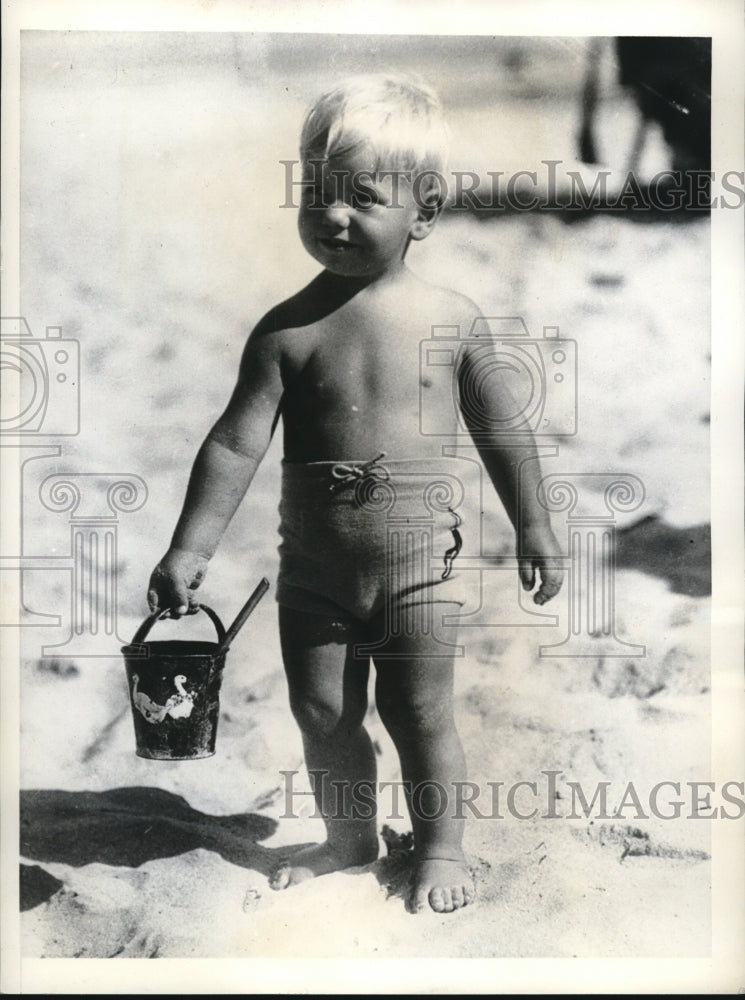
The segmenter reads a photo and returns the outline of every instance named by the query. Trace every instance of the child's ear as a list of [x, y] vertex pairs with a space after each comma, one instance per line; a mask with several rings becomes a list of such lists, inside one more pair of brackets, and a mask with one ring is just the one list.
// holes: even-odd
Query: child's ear
[[430, 233], [434, 227], [442, 211], [443, 205], [439, 198], [433, 198], [431, 202], [427, 204], [420, 204], [417, 208], [417, 216], [410, 230], [410, 235], [412, 239], [421, 241], [426, 238]]

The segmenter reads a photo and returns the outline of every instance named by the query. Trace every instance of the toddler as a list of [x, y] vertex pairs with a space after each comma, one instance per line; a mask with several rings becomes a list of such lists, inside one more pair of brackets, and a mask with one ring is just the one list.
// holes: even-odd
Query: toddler
[[[453, 718], [453, 654], [433, 625], [433, 616], [456, 615], [464, 601], [457, 557], [465, 531], [443, 444], [455, 444], [459, 426], [452, 381], [457, 379], [462, 417], [517, 534], [518, 569], [523, 585], [540, 605], [558, 593], [562, 581], [561, 554], [546, 513], [535, 500], [540, 471], [529, 429], [514, 426], [515, 403], [496, 369], [481, 379], [489, 333], [476, 305], [464, 296], [418, 278], [405, 263], [411, 243], [429, 237], [441, 212], [448, 133], [438, 99], [429, 88], [407, 77], [377, 75], [353, 78], [323, 95], [308, 113], [301, 134], [302, 188], [298, 230], [304, 247], [323, 269], [308, 285], [267, 312], [247, 340], [233, 394], [198, 453], [171, 546], [153, 572], [148, 597], [151, 610], [169, 609], [175, 618], [194, 609], [209, 560], [253, 478], [281, 416], [284, 450], [280, 511], [279, 630], [291, 708], [301, 730], [306, 765], [314, 777], [314, 794], [326, 827], [326, 842], [292, 853], [271, 878], [274, 888], [376, 860], [379, 851], [375, 810], [351, 807], [345, 789], [375, 786], [375, 754], [364, 725], [370, 664], [374, 664], [376, 708], [398, 751], [415, 839], [410, 908], [450, 912], [472, 902], [475, 888], [462, 849], [464, 820], [454, 807], [456, 787], [466, 779], [465, 758]], [[453, 365], [436, 377], [420, 368], [420, 345], [437, 325], [470, 330], [478, 319], [484, 336], [464, 339]], [[442, 436], [421, 433], [420, 415], [424, 406], [441, 416]], [[441, 789], [448, 790], [448, 807], [442, 811]], [[508, 438], [499, 426], [520, 432]]]

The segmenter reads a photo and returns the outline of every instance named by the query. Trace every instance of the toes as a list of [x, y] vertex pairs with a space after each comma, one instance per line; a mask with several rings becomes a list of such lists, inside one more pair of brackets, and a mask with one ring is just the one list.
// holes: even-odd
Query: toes
[[428, 901], [430, 908], [436, 912], [445, 912], [446, 908], [444, 890], [439, 887], [435, 887], [428, 893]]
[[282, 861], [272, 873], [269, 879], [270, 888], [278, 891], [287, 888], [290, 883], [291, 875], [291, 869], [289, 861]]
[[462, 908], [465, 904], [463, 886], [454, 886], [451, 890], [451, 895], [453, 907], [455, 909]]
[[410, 899], [410, 907], [412, 912], [420, 912], [426, 909], [429, 905], [428, 896], [428, 890], [426, 887], [417, 889], [414, 891]]
[[435, 912], [451, 912], [454, 908], [451, 892], [450, 888], [436, 887], [429, 892], [429, 904]]
[[419, 912], [426, 908], [439, 914], [450, 913], [463, 908], [475, 900], [475, 887], [469, 869], [463, 864], [449, 861], [441, 863], [432, 859], [425, 859], [413, 880], [413, 887], [408, 906], [411, 912]]

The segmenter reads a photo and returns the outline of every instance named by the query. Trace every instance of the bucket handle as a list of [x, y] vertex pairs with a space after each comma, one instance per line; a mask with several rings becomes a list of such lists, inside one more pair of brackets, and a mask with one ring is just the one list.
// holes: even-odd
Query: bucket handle
[[[143, 642], [154, 624], [159, 620], [165, 619], [169, 614], [170, 609], [162, 610], [159, 609], [144, 620], [133, 637], [131, 644], [133, 646], [137, 645]], [[203, 604], [198, 604], [197, 610], [201, 609], [210, 617], [216, 629], [218, 640], [218, 644], [222, 644], [226, 636], [226, 631], [217, 613], [209, 607]]]

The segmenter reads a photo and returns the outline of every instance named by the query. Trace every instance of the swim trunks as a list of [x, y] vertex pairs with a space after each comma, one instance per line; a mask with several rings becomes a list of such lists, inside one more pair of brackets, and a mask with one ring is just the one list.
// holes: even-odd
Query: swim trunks
[[453, 566], [462, 542], [458, 507], [463, 501], [463, 485], [446, 459], [414, 459], [385, 461], [383, 454], [370, 461], [283, 463], [280, 511], [280, 565], [276, 596], [279, 604], [299, 611], [367, 622], [384, 609], [440, 602], [466, 603], [462, 577]]

